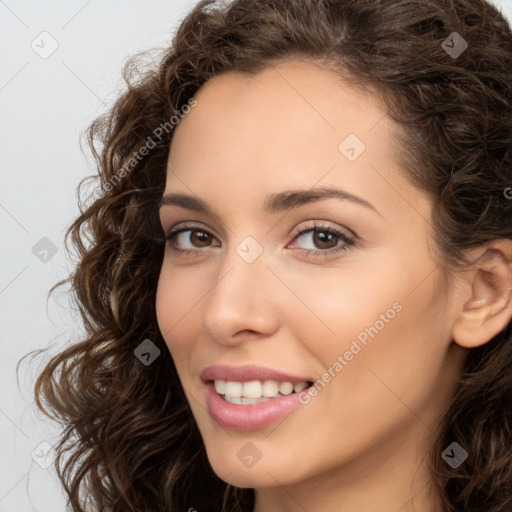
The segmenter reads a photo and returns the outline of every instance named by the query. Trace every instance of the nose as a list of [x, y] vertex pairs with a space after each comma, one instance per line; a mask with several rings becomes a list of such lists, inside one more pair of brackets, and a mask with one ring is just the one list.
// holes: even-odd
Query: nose
[[279, 327], [278, 309], [276, 299], [275, 288], [278, 284], [274, 275], [267, 267], [262, 256], [252, 263], [246, 263], [233, 248], [225, 257], [219, 266], [215, 281], [211, 290], [205, 297], [202, 314], [202, 329], [217, 342], [226, 345], [241, 344], [245, 340], [271, 336]]

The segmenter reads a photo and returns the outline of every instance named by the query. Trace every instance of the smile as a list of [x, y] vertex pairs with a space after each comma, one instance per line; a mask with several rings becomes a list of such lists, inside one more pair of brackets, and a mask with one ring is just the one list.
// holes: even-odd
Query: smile
[[297, 393], [310, 386], [313, 383], [305, 381], [294, 383], [287, 381], [280, 382], [273, 380], [255, 380], [246, 382], [230, 381], [219, 379], [214, 379], [214, 386], [217, 393], [222, 396], [224, 400], [230, 403], [244, 405], [259, 403], [281, 396], [286, 396]]
[[303, 395], [307, 394], [309, 387], [314, 383], [314, 377], [303, 375], [295, 375], [266, 367], [250, 365], [234, 366], [223, 364], [218, 364], [205, 368], [200, 374], [210, 417], [215, 423], [225, 428], [247, 431], [266, 427], [284, 418], [302, 403]]

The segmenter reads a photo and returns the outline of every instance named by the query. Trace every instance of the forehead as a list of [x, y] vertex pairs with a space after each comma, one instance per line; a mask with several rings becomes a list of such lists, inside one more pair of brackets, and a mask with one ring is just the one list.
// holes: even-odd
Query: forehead
[[[196, 94], [197, 105], [181, 121], [175, 131], [169, 154], [166, 189], [211, 195], [221, 188], [225, 194], [237, 195], [250, 189], [255, 194], [266, 195], [269, 188], [276, 190], [293, 187], [310, 187], [321, 181], [323, 185], [342, 186], [348, 191], [369, 197], [383, 196], [380, 201], [386, 201], [382, 175], [391, 172], [396, 174], [394, 127], [376, 93], [349, 85], [333, 72], [308, 61], [293, 59], [274, 64], [256, 75], [229, 72], [211, 79]], [[348, 152], [355, 143], [356, 158], [347, 158]], [[388, 196], [387, 201], [397, 200]]]
[[194, 131], [201, 133], [209, 129], [216, 133], [209, 133], [213, 141], [220, 143], [218, 139], [225, 140], [226, 135], [239, 138], [246, 134], [254, 144], [260, 141], [276, 141], [276, 145], [306, 137], [310, 139], [335, 135], [335, 139], [352, 130], [362, 135], [384, 120], [386, 108], [380, 101], [377, 91], [350, 85], [334, 72], [306, 60], [294, 59], [273, 64], [255, 75], [230, 72], [214, 77], [201, 87], [195, 97], [199, 104], [180, 124], [176, 133], [184, 131], [183, 126], [194, 123]]

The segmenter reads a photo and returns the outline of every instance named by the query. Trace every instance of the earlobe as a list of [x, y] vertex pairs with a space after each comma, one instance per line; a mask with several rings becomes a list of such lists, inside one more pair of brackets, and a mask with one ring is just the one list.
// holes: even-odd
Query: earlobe
[[465, 309], [468, 310], [476, 309], [486, 304], [487, 304], [488, 300], [487, 298], [483, 298], [481, 299], [477, 299], [470, 301], [466, 304]]
[[452, 338], [455, 343], [466, 348], [473, 348], [485, 344], [505, 328], [511, 320], [512, 316], [512, 240], [505, 239], [493, 241], [482, 253], [481, 247], [479, 251], [480, 255], [474, 264], [474, 268], [469, 274], [471, 279], [466, 282], [466, 291], [462, 301], [462, 306], [454, 323], [452, 333]]

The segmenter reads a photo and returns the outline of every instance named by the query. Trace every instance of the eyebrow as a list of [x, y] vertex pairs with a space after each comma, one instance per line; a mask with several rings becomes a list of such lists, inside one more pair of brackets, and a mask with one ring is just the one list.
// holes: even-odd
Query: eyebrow
[[[271, 194], [267, 197], [262, 206], [262, 211], [271, 214], [294, 209], [304, 205], [325, 199], [334, 198], [350, 201], [373, 211], [382, 216], [372, 204], [362, 198], [340, 189], [327, 187], [319, 187], [321, 188], [298, 190], [292, 190]], [[214, 216], [218, 216], [207, 202], [197, 197], [181, 193], [168, 193], [163, 196], [158, 207], [169, 206], [177, 206], [198, 212]]]

